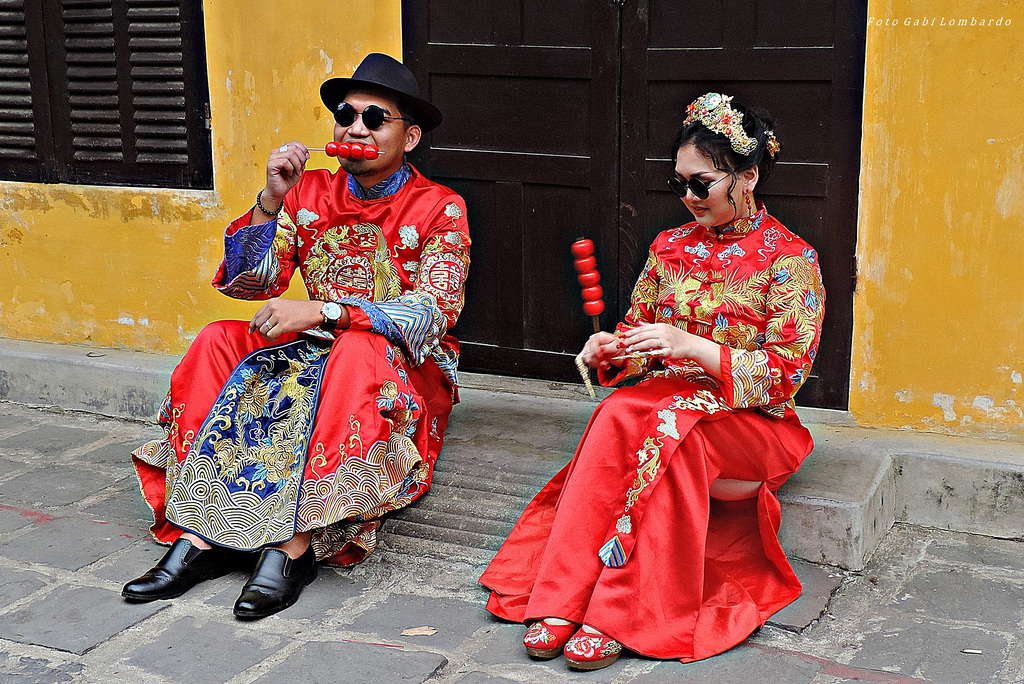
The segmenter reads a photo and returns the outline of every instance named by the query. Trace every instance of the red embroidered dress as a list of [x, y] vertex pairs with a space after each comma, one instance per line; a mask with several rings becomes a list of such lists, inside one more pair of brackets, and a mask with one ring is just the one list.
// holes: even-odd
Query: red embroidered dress
[[[552, 616], [591, 625], [642, 655], [693, 662], [733, 647], [799, 595], [801, 588], [777, 540], [780, 510], [775, 492], [811, 451], [813, 441], [792, 410], [792, 398], [807, 376], [817, 350], [825, 300], [815, 251], [761, 208], [757, 215], [715, 230], [692, 223], [659, 234], [634, 290], [629, 312], [620, 329], [653, 322], [669, 323], [721, 344], [721, 382], [690, 361], [637, 359], [615, 374], [600, 374], [603, 385], [642, 375], [638, 384], [616, 390], [595, 411], [572, 460], [532, 501], [479, 581], [492, 591], [487, 608], [500, 617], [521, 622]], [[709, 487], [718, 478], [763, 482], [755, 498], [737, 501], [711, 500]]]
[[332, 336], [317, 330], [284, 335], [271, 344], [242, 321], [220, 321], [203, 329], [172, 375], [171, 388], [160, 418], [167, 435], [134, 451], [133, 458], [145, 498], [155, 512], [154, 537], [171, 543], [185, 529], [217, 544], [248, 550], [286, 541], [297, 531], [314, 531], [312, 544], [319, 559], [342, 565], [358, 562], [375, 547], [382, 515], [406, 505], [427, 491], [453, 401], [457, 400], [458, 341], [446, 333], [462, 311], [470, 242], [462, 197], [410, 169], [400, 172], [409, 179], [393, 194], [375, 200], [353, 197], [345, 172], [307, 171], [287, 196], [279, 219], [250, 227], [250, 213], [233, 221], [225, 232], [225, 257], [214, 280], [215, 288], [234, 298], [259, 300], [281, 295], [298, 268], [312, 300], [341, 301], [349, 306], [351, 327]]

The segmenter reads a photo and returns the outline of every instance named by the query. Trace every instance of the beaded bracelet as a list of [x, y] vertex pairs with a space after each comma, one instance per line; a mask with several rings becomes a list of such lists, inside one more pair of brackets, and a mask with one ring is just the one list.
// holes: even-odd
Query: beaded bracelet
[[276, 217], [280, 214], [283, 208], [283, 200], [276, 211], [271, 211], [262, 205], [261, 200], [262, 194], [262, 190], [258, 192], [256, 200], [256, 207], [261, 211], [267, 215], [271, 216]]

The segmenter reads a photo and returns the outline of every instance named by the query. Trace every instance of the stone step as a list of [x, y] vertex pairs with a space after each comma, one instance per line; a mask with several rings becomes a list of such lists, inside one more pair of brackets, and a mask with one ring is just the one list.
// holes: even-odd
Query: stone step
[[[814, 434], [816, 447], [803, 466], [779, 491], [784, 514], [779, 538], [791, 557], [856, 570], [860, 570], [895, 521], [1012, 539], [1024, 537], [1024, 444], [856, 427], [848, 413], [800, 408], [801, 417]], [[381, 535], [381, 547], [398, 552], [478, 564], [487, 562], [532, 496], [570, 459], [594, 405], [580, 385], [465, 373], [462, 378], [462, 402], [453, 412], [444, 449], [437, 464], [434, 492], [390, 518]], [[136, 419], [152, 419], [165, 393], [175, 357], [0, 339], [0, 399], [35, 405], [46, 405]]]

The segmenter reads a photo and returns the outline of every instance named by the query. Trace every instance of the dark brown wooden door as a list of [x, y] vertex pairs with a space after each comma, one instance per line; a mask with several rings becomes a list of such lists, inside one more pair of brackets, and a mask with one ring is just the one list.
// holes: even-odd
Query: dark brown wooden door
[[603, 321], [607, 330], [626, 311], [630, 291], [652, 238], [661, 230], [692, 219], [664, 184], [672, 168], [668, 150], [686, 104], [705, 91], [716, 90], [768, 109], [778, 120], [783, 160], [764, 189], [770, 211], [819, 250], [828, 294], [826, 328], [815, 369], [797, 400], [803, 405], [846, 408], [848, 393], [865, 10], [856, 0], [796, 0], [782, 4], [753, 0], [574, 0], [495, 0], [470, 4], [452, 0], [404, 0], [405, 60], [446, 119], [414, 161], [430, 176], [456, 189], [467, 199], [474, 242], [466, 311], [455, 332], [463, 341], [462, 369], [562, 380], [577, 379], [572, 358], [589, 334], [567, 248], [578, 234], [595, 239], [608, 308]]

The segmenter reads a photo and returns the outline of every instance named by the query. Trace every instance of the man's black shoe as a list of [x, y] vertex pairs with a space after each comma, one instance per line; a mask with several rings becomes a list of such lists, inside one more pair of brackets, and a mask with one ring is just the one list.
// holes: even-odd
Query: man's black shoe
[[126, 584], [122, 591], [122, 596], [129, 601], [142, 602], [179, 597], [199, 582], [224, 575], [232, 570], [231, 551], [218, 547], [204, 550], [194, 546], [186, 539], [178, 538], [157, 565], [138, 578]]
[[317, 574], [315, 554], [311, 546], [297, 559], [292, 559], [282, 550], [270, 548], [264, 549], [253, 573], [234, 605], [234, 615], [240, 619], [256, 619], [272, 615], [293, 605], [298, 599], [303, 588], [314, 580]]

